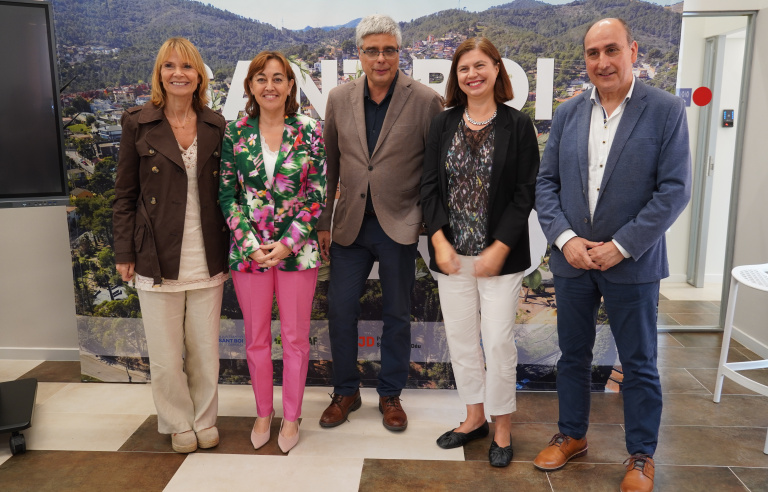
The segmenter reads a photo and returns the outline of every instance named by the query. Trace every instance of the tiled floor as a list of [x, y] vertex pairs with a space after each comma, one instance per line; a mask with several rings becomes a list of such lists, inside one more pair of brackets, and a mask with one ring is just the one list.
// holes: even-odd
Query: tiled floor
[[720, 316], [722, 287], [720, 283], [705, 284], [703, 288], [696, 288], [686, 283], [661, 282], [658, 321], [659, 326], [675, 329], [675, 327], [703, 327], [720, 326]]
[[[350, 421], [335, 429], [320, 429], [318, 419], [329, 399], [326, 386], [306, 388], [300, 444], [286, 456], [278, 450], [275, 437], [262, 449], [253, 451], [248, 436], [255, 413], [250, 386], [220, 386], [220, 446], [186, 456], [172, 453], [169, 438], [158, 434], [149, 385], [136, 384], [79, 383], [79, 363], [0, 360], [0, 381], [32, 376], [40, 379], [33, 426], [24, 432], [29, 451], [12, 457], [5, 443], [9, 435], [0, 435], [0, 491], [106, 491], [110, 490], [167, 491], [251, 490], [266, 491], [433, 491], [616, 491], [623, 474], [624, 447], [621, 394], [593, 393], [589, 454], [572, 462], [560, 471], [546, 473], [536, 470], [530, 462], [557, 429], [557, 395], [550, 392], [518, 392], [518, 411], [513, 414], [514, 462], [506, 469], [494, 469], [486, 463], [490, 438], [470, 443], [465, 449], [441, 450], [433, 442], [442, 432], [456, 426], [464, 414], [455, 390], [406, 390], [402, 397], [410, 419], [407, 431], [393, 434], [382, 427], [374, 389], [363, 389], [363, 407], [351, 415]], [[665, 404], [656, 463], [656, 491], [768, 491], [768, 456], [762, 453], [768, 427], [768, 398], [754, 394], [727, 380], [721, 404], [711, 402], [721, 335], [712, 333], [663, 333], [659, 335], [660, 367]], [[736, 342], [731, 345], [730, 360], [751, 360], [759, 357]], [[768, 383], [768, 370], [761, 370], [753, 377]], [[277, 412], [281, 415], [279, 387], [275, 396]], [[276, 418], [272, 427], [274, 437], [281, 422]]]

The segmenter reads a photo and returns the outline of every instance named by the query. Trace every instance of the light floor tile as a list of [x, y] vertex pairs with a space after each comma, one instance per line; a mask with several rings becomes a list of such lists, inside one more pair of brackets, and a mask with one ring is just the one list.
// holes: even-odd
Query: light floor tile
[[39, 382], [37, 388], [36, 397], [35, 401], [36, 405], [40, 405], [44, 403], [52, 396], [63, 389], [67, 386], [73, 383], [51, 383]]
[[668, 282], [662, 281], [660, 285], [660, 294], [671, 300], [691, 300], [714, 301], [720, 301], [722, 294], [722, 283], [705, 283], [703, 288], [697, 288], [685, 282], [680, 283], [674, 282]]
[[[219, 403], [218, 416], [250, 416], [255, 418], [256, 412], [255, 397], [251, 385], [218, 385]], [[280, 392], [280, 387], [275, 387], [275, 399], [279, 398]]]
[[28, 450], [70, 450], [93, 451], [117, 451], [120, 447], [139, 427], [148, 415], [110, 414], [62, 413], [36, 413], [33, 418], [32, 427], [24, 431]]
[[165, 488], [165, 492], [200, 490], [279, 490], [283, 492], [294, 492], [317, 491], [352, 492], [358, 490], [363, 464], [363, 458], [346, 458], [335, 456], [333, 460], [318, 460], [312, 457], [294, 456], [293, 451], [287, 456], [266, 456], [222, 455], [197, 453], [189, 455]]
[[14, 380], [33, 369], [44, 361], [40, 360], [9, 360], [5, 359], [0, 361], [0, 382]]
[[147, 415], [156, 412], [151, 392], [151, 386], [146, 384], [91, 383], [87, 384], [72, 383], [68, 385], [36, 407], [36, 413], [70, 413], [93, 414], [142, 414]]
[[350, 415], [350, 420], [337, 427], [328, 429], [320, 427], [317, 419], [303, 419], [301, 427], [301, 439], [298, 445], [291, 451], [291, 455], [310, 456], [329, 456], [394, 459], [451, 460], [464, 461], [464, 453], [462, 448], [448, 450], [440, 449], [434, 441], [447, 430], [445, 424], [427, 421], [409, 419], [408, 428], [402, 432], [392, 432], [383, 427], [380, 414], [377, 408], [362, 408]]

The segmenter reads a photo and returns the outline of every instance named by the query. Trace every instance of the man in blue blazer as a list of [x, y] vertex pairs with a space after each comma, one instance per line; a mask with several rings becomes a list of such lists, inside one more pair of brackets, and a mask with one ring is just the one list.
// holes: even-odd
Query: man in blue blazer
[[664, 91], [644, 85], [632, 73], [638, 49], [627, 24], [621, 19], [603, 19], [590, 26], [584, 38], [586, 69], [594, 88], [562, 104], [556, 112], [536, 183], [536, 204], [539, 220], [551, 247], [550, 268], [554, 275], [558, 315], [558, 336], [562, 355], [558, 362], [559, 431], [533, 463], [542, 470], [559, 469], [570, 459], [586, 454], [590, 403], [590, 375], [598, 307], [603, 297], [624, 374], [623, 385], [626, 443], [630, 456], [621, 491], [649, 491], [653, 489], [653, 456], [657, 442], [663, 398], [657, 369], [657, 308], [660, 280], [668, 275], [665, 234], [689, 201], [691, 185], [690, 154], [684, 101]]

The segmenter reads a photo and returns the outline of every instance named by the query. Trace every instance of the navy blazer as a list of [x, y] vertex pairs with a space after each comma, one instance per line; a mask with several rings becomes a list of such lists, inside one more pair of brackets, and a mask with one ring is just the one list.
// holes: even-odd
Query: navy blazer
[[608, 156], [593, 217], [590, 221], [588, 198], [588, 146], [592, 106], [589, 90], [559, 106], [554, 116], [550, 136], [543, 157], [536, 187], [536, 206], [540, 223], [547, 239], [552, 244], [549, 268], [556, 275], [572, 279], [585, 272], [571, 266], [554, 242], [561, 233], [571, 228], [579, 237], [592, 241], [609, 241], [614, 239], [632, 255], [603, 273], [607, 281], [626, 284], [657, 281], [669, 275], [665, 238], [665, 231], [672, 225], [689, 201], [691, 192], [691, 163], [685, 106], [681, 98], [636, 80], [632, 96], [625, 107]]
[[[495, 125], [495, 145], [491, 171], [486, 248], [495, 240], [499, 240], [511, 248], [500, 274], [508, 274], [523, 271], [530, 266], [530, 252], [528, 228], [528, 219], [534, 203], [535, 182], [539, 164], [538, 144], [534, 127], [528, 115], [501, 103], [498, 107], [498, 113]], [[424, 166], [421, 185], [421, 203], [426, 227], [430, 238], [437, 231], [442, 229], [448, 240], [452, 242], [448, 216], [448, 179], [446, 169], [447, 154], [463, 114], [464, 106], [452, 108], [439, 114], [432, 120], [424, 156]], [[430, 269], [440, 272], [435, 260], [434, 249], [430, 239], [428, 243], [430, 258]]]

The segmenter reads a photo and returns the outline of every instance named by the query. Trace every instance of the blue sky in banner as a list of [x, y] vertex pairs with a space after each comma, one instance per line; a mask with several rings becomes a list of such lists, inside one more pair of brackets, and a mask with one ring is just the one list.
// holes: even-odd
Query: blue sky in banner
[[[399, 22], [406, 22], [416, 18], [443, 10], [459, 8], [475, 12], [485, 10], [493, 6], [509, 3], [497, 0], [391, 0], [384, 2], [376, 3], [357, 0], [290, 0], [282, 2], [262, 2], [238, 0], [205, 0], [201, 2], [227, 11], [281, 28], [296, 30], [308, 27], [329, 27], [343, 25], [355, 19], [376, 13], [389, 15]], [[679, 3], [680, 0], [658, 0], [649, 3], [667, 6]], [[571, 3], [573, 0], [545, 0], [545, 3], [556, 5]]]

